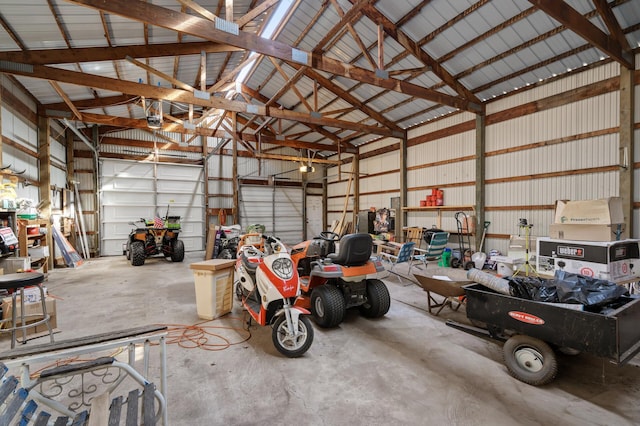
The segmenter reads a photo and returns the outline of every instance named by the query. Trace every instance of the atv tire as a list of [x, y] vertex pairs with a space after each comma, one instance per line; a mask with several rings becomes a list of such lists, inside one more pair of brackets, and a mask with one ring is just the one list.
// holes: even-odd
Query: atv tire
[[313, 289], [311, 296], [311, 313], [317, 325], [324, 328], [335, 327], [343, 321], [346, 309], [346, 305], [344, 297], [342, 293], [336, 286], [329, 284], [325, 284]]
[[144, 265], [145, 261], [145, 255], [144, 244], [140, 241], [135, 241], [130, 244], [130, 260], [132, 266], [139, 266]]
[[172, 251], [171, 258], [172, 262], [183, 262], [185, 253], [184, 244], [182, 240], [177, 240], [177, 239], [172, 242], [172, 246], [173, 250]]
[[131, 252], [130, 243], [131, 242], [127, 243], [127, 246], [125, 252], [126, 258], [129, 262], [131, 259]]
[[376, 318], [384, 316], [388, 311], [390, 307], [390, 295], [386, 286], [382, 281], [375, 279], [368, 279], [366, 288], [367, 302], [359, 307], [359, 309], [362, 315], [369, 318]]

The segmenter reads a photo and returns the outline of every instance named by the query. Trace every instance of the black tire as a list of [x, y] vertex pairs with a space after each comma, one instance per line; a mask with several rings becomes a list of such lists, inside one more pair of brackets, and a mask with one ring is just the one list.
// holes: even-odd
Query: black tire
[[472, 261], [470, 261], [465, 263], [464, 268], [465, 270], [469, 270], [473, 268], [475, 268], [475, 263]]
[[144, 244], [140, 241], [135, 241], [130, 243], [130, 260], [132, 266], [139, 266], [144, 265], [145, 259]]
[[311, 321], [305, 316], [300, 316], [298, 320], [298, 328], [299, 336], [293, 341], [287, 338], [288, 332], [286, 319], [286, 315], [282, 314], [276, 320], [272, 329], [272, 340], [274, 345], [279, 352], [289, 358], [294, 358], [302, 356], [310, 347], [313, 341], [314, 333]]
[[509, 338], [505, 343], [503, 349], [504, 360], [510, 374], [517, 379], [523, 382], [534, 386], [538, 386], [548, 384], [556, 377], [557, 371], [557, 360], [553, 349], [545, 342], [529, 336], [523, 335], [516, 335]]
[[311, 306], [311, 312], [315, 321], [318, 326], [326, 328], [335, 327], [343, 321], [346, 310], [346, 305], [343, 293], [335, 286], [331, 284], [325, 284], [315, 288], [312, 292], [310, 300]]
[[172, 246], [172, 251], [171, 258], [172, 262], [182, 262], [184, 259], [185, 254], [184, 245], [183, 241], [177, 239], [173, 241]]
[[453, 257], [455, 258], [452, 258], [450, 263], [452, 268], [459, 268], [461, 265], [461, 261], [457, 258]]
[[388, 311], [390, 307], [390, 295], [386, 286], [381, 280], [373, 279], [368, 279], [366, 288], [367, 302], [359, 307], [359, 309], [362, 315], [369, 318], [376, 318], [384, 316]]

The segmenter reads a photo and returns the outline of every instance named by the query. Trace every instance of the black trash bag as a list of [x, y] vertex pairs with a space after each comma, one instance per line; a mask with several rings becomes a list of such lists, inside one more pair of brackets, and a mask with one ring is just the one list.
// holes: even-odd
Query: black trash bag
[[567, 272], [558, 269], [555, 274], [554, 281], [557, 291], [559, 302], [566, 303], [578, 303], [587, 306], [602, 306], [617, 299], [627, 293], [627, 288], [608, 281]]
[[558, 297], [555, 285], [551, 280], [542, 279], [538, 277], [510, 277], [509, 280], [510, 293], [512, 296], [529, 300], [544, 302], [558, 302]]

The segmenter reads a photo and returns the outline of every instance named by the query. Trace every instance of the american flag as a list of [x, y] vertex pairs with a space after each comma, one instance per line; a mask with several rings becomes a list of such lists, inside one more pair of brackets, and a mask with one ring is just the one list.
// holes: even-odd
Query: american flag
[[155, 217], [154, 218], [154, 228], [164, 228], [164, 223], [163, 219], [157, 216]]

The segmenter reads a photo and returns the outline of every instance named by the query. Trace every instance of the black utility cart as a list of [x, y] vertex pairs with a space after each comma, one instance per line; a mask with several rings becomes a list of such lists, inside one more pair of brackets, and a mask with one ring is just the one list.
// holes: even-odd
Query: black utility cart
[[559, 350], [565, 353], [574, 353], [583, 352], [608, 359], [615, 364], [621, 365], [627, 362], [640, 351], [640, 298], [622, 296], [599, 312], [586, 311], [504, 295], [480, 284], [476, 283], [465, 286], [467, 316], [473, 324], [482, 323], [482, 327], [475, 327], [449, 320], [446, 325], [474, 334], [480, 334], [504, 341], [504, 360], [510, 374], [519, 380], [532, 385], [543, 385], [553, 381], [557, 372], [557, 362], [554, 350]]

